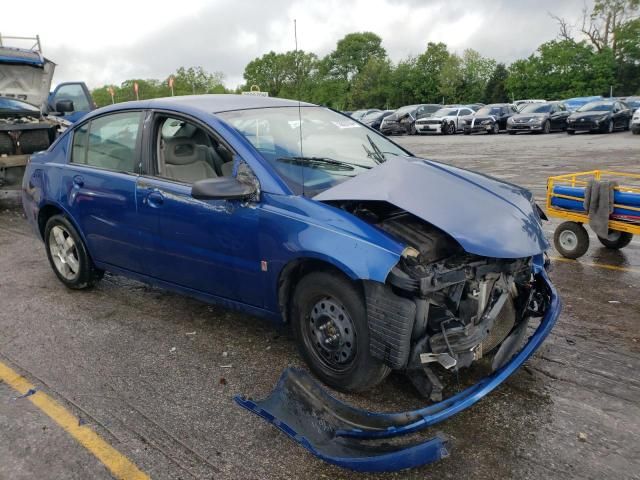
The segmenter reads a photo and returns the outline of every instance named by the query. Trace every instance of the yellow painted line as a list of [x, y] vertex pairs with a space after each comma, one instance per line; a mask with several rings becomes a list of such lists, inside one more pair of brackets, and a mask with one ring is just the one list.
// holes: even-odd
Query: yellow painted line
[[619, 271], [636, 273], [640, 273], [640, 269], [631, 268], [612, 265], [606, 264], [597, 263], [580, 261], [563, 257], [551, 256], [551, 260], [556, 261], [571, 263], [578, 263], [582, 265], [598, 268]]
[[[149, 476], [143, 472], [127, 458], [111, 446], [87, 425], [79, 425], [79, 419], [51, 397], [41, 391], [37, 391], [26, 398], [46, 414], [103, 463], [118, 480], [148, 480]], [[20, 395], [24, 395], [36, 387], [23, 377], [0, 361], [0, 379], [17, 391]]]

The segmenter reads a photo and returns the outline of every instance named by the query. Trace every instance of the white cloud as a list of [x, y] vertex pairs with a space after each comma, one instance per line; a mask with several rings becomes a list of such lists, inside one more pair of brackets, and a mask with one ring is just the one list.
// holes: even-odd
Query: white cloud
[[383, 37], [383, 44], [393, 61], [423, 52], [428, 41], [447, 43], [452, 50], [460, 52], [466, 48], [474, 48], [484, 55], [508, 62], [530, 54], [539, 44], [557, 36], [557, 26], [548, 11], [576, 20], [580, 15], [584, 0], [539, 0], [535, 2], [510, 0], [487, 0], [474, 3], [462, 0], [324, 0], [272, 0], [268, 2], [243, 0], [159, 0], [153, 1], [109, 0], [101, 3], [75, 0], [56, 2], [40, 0], [3, 3], [3, 35], [41, 35], [45, 55], [58, 64], [55, 81], [84, 80], [91, 86], [115, 84], [132, 77], [163, 78], [180, 66], [202, 65], [207, 70], [225, 72], [229, 87], [241, 83], [244, 66], [251, 60], [271, 50], [284, 51], [294, 49], [293, 20], [297, 19], [299, 48], [321, 55], [328, 54], [345, 34], [356, 31], [372, 31]]

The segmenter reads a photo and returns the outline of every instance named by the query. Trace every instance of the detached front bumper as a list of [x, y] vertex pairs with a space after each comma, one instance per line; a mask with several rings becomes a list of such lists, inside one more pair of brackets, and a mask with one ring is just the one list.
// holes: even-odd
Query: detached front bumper
[[267, 420], [313, 454], [330, 463], [355, 470], [368, 472], [393, 471], [415, 467], [436, 461], [448, 455], [448, 439], [440, 434], [425, 441], [403, 445], [371, 444], [370, 440], [395, 437], [418, 431], [443, 421], [473, 405], [496, 388], [520, 367], [541, 345], [552, 329], [561, 311], [561, 302], [545, 271], [541, 270], [536, 274], [546, 288], [549, 299], [548, 307], [535, 331], [518, 353], [500, 368], [474, 385], [443, 401], [412, 411], [393, 413], [377, 413], [355, 408], [338, 400], [330, 395], [305, 372], [291, 369], [285, 370], [272, 394], [264, 400], [256, 401], [240, 396], [235, 397], [235, 401], [244, 408]]

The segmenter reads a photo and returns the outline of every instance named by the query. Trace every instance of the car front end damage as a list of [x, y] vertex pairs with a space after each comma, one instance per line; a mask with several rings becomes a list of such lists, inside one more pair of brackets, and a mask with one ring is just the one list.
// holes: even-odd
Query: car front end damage
[[[541, 227], [541, 212], [525, 189], [472, 172], [416, 158], [397, 158], [388, 161], [313, 198], [347, 212], [405, 246], [383, 279], [362, 279], [368, 319], [371, 355], [395, 370], [406, 373], [417, 389], [434, 403], [412, 411], [389, 414], [362, 411], [334, 399], [304, 373], [286, 370], [273, 393], [261, 402], [238, 396], [237, 403], [269, 421], [317, 456], [332, 463], [362, 471], [394, 470], [418, 466], [448, 455], [448, 440], [442, 435], [417, 443], [370, 444], [370, 440], [399, 436], [432, 426], [475, 404], [517, 370], [545, 340], [560, 312], [560, 301], [546, 274], [545, 250], [549, 247]], [[456, 394], [453, 390], [458, 373], [475, 364], [488, 372], [484, 378]]]
[[485, 117], [479, 117], [474, 115], [466, 118], [465, 119], [463, 127], [463, 131], [465, 134], [481, 132], [485, 132], [489, 133], [493, 131], [496, 121], [495, 117], [491, 116]]
[[[561, 309], [560, 300], [539, 259], [532, 260], [532, 280], [524, 293], [532, 299], [527, 305], [534, 308], [531, 317], [523, 318], [507, 335], [498, 351], [506, 344], [511, 356], [501, 355], [501, 366], [473, 385], [443, 400], [412, 411], [389, 413], [379, 413], [358, 409], [333, 397], [305, 372], [289, 368], [284, 371], [274, 391], [266, 399], [258, 400], [236, 395], [235, 400], [240, 406], [265, 419], [320, 459], [341, 467], [363, 472], [395, 471], [431, 463], [449, 456], [451, 445], [448, 437], [440, 432], [426, 438], [403, 443], [399, 438], [435, 425], [472, 406], [496, 388], [520, 367], [540, 346], [553, 328]], [[449, 348], [462, 359], [476, 356], [472, 344], [481, 345], [489, 340], [485, 335], [480, 343], [453, 342]], [[528, 334], [527, 325], [532, 316], [541, 316], [538, 324], [522, 347], [517, 348]], [[381, 296], [375, 290], [368, 293], [377, 296], [373, 303], [378, 306], [391, 292]], [[505, 275], [499, 266], [493, 274]], [[494, 300], [490, 312], [499, 304]], [[457, 335], [459, 340], [469, 335]], [[504, 298], [501, 289], [498, 298]], [[394, 288], [388, 285], [379, 288]], [[488, 315], [480, 322], [487, 321]], [[397, 295], [391, 301], [397, 301]]]

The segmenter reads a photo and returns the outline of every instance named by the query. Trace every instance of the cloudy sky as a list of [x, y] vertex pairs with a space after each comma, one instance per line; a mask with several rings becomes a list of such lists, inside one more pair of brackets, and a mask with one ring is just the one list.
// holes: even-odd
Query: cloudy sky
[[527, 56], [541, 43], [557, 36], [557, 23], [549, 16], [549, 12], [577, 21], [587, 0], [485, 0], [473, 2], [462, 0], [172, 0], [139, 1], [134, 0], [80, 1], [23, 0], [3, 3], [0, 31], [3, 35], [40, 35], [45, 55], [58, 64], [54, 81], [84, 80], [92, 87], [108, 84], [118, 84], [127, 78], [163, 78], [180, 66], [201, 66], [210, 71], [223, 71], [227, 86], [233, 87], [242, 82], [243, 67], [251, 60], [271, 50], [286, 51], [294, 48], [293, 19], [297, 19], [299, 48], [322, 55], [330, 52], [339, 38], [352, 31], [372, 31], [380, 35], [392, 60], [397, 61], [409, 55], [422, 53], [429, 41], [446, 42], [451, 50], [461, 51], [471, 47], [504, 63]]

